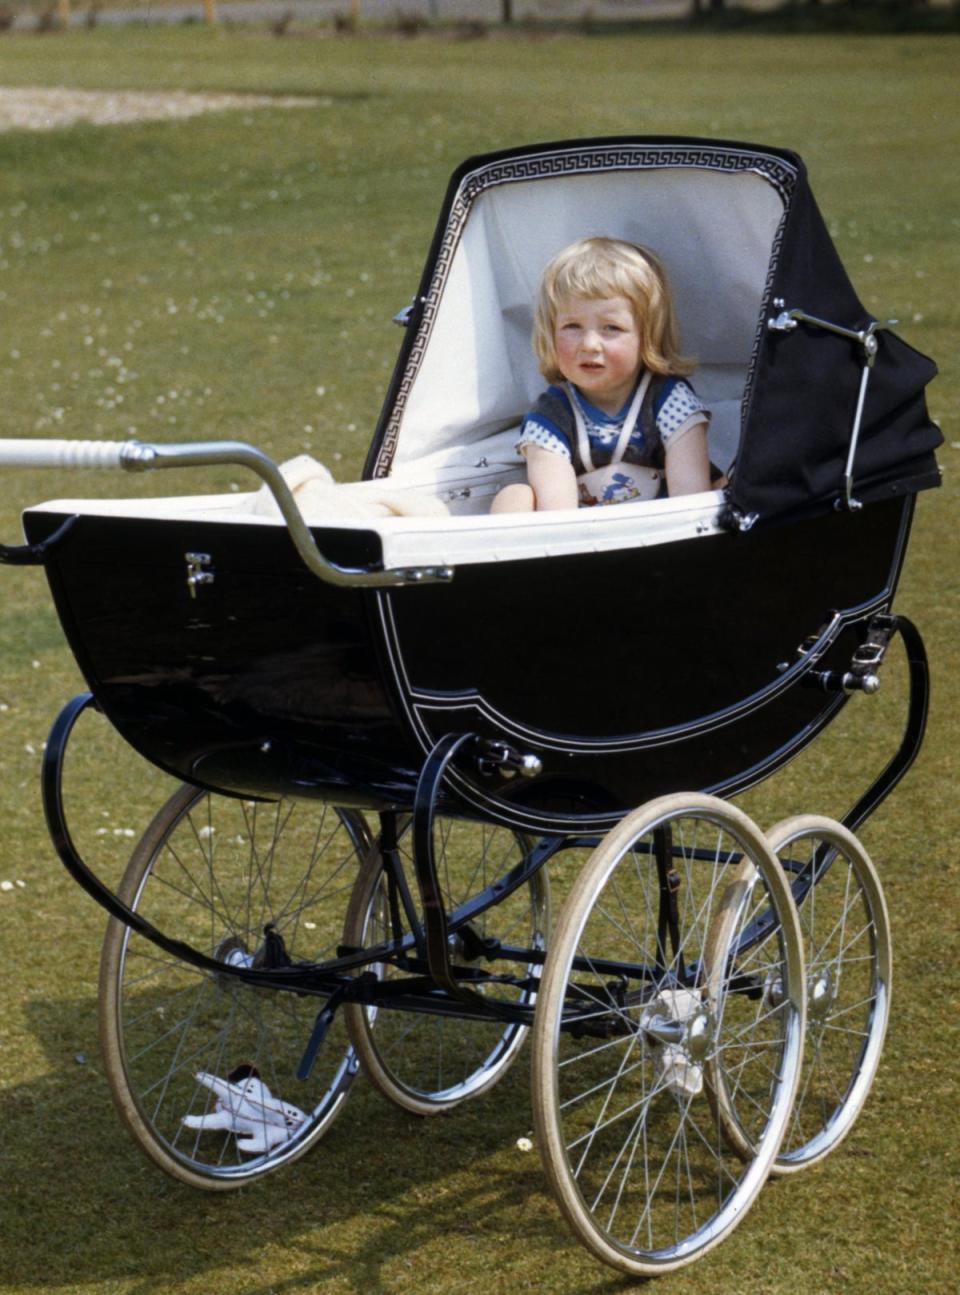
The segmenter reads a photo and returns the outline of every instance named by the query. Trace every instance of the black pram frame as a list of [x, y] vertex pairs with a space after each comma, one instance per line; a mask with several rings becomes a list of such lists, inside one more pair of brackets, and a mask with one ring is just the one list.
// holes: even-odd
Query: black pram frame
[[[298, 1157], [327, 1131], [361, 1065], [387, 1097], [422, 1115], [447, 1109], [495, 1084], [533, 1028], [534, 1127], [548, 1177], [571, 1227], [598, 1258], [634, 1275], [668, 1271], [703, 1255], [737, 1224], [770, 1172], [789, 1173], [823, 1158], [850, 1130], [878, 1067], [890, 1002], [890, 929], [877, 873], [853, 832], [907, 772], [922, 743], [930, 686], [921, 636], [892, 606], [918, 491], [939, 483], [923, 392], [934, 367], [862, 308], [838, 259], [797, 157], [785, 150], [710, 140], [619, 138], [538, 145], [465, 161], [452, 178], [363, 477], [348, 493], [360, 516], [302, 514], [283, 474], [257, 450], [241, 445], [0, 441], [0, 464], [160, 469], [230, 461], [254, 470], [276, 502], [272, 515], [260, 495], [133, 501], [56, 500], [25, 513], [26, 545], [0, 548], [0, 561], [43, 564], [63, 628], [90, 688], [60, 712], [44, 754], [43, 799], [52, 838], [64, 865], [112, 917], [101, 962], [101, 1039], [113, 1096], [136, 1142], [165, 1171], [200, 1188], [237, 1187]], [[728, 487], [699, 496], [521, 519], [487, 515], [491, 492], [520, 473], [513, 430], [540, 382], [527, 351], [533, 285], [545, 260], [574, 236], [604, 232], [656, 247], [674, 280], [685, 347], [695, 352]], [[892, 637], [905, 644], [911, 686], [903, 735], [886, 768], [839, 822], [807, 815], [763, 833], [725, 799], [771, 775], [815, 738], [854, 693], [870, 694]], [[115, 895], [88, 868], [71, 839], [60, 786], [68, 743], [81, 714], [98, 709], [137, 752], [184, 783], [145, 834]], [[592, 851], [552, 926], [546, 863], [564, 849]], [[445, 506], [375, 518], [384, 485]]]

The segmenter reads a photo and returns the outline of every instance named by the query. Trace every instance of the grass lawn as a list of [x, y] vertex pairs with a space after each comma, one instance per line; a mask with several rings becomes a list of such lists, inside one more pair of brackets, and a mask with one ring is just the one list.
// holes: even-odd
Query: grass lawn
[[[942, 365], [929, 402], [944, 431], [944, 488], [921, 498], [897, 607], [921, 625], [932, 658], [935, 697], [926, 746], [913, 772], [862, 833], [883, 874], [894, 925], [895, 1003], [883, 1066], [864, 1114], [845, 1145], [818, 1169], [766, 1188], [744, 1226], [695, 1268], [658, 1280], [658, 1295], [708, 1290], [716, 1295], [937, 1295], [955, 1290], [957, 1132], [954, 1064], [959, 813], [954, 800], [958, 585], [960, 177], [955, 89], [960, 43], [955, 37], [779, 37], [640, 32], [626, 36], [272, 38], [261, 31], [187, 28], [0, 37], [0, 85], [244, 91], [315, 96], [312, 107], [225, 112], [184, 121], [0, 135], [0, 384], [3, 436], [249, 440], [281, 459], [308, 448], [345, 479], [359, 472], [400, 337], [389, 321], [415, 288], [449, 172], [467, 154], [542, 139], [621, 133], [705, 135], [783, 145], [801, 153], [845, 263], [867, 306]], [[435, 1121], [409, 1118], [358, 1082], [348, 1109], [316, 1152], [259, 1188], [221, 1197], [189, 1192], [142, 1163], [111, 1109], [96, 1048], [96, 975], [102, 916], [57, 866], [42, 821], [37, 777], [42, 743], [59, 705], [81, 687], [38, 570], [4, 568], [0, 581], [0, 879], [24, 883], [0, 892], [0, 941], [7, 963], [0, 1016], [0, 1293], [239, 1295], [547, 1292], [605, 1295], [633, 1287], [593, 1262], [566, 1232], [533, 1156], [514, 1145], [532, 1127], [524, 1059], [491, 1095]], [[801, 810], [841, 814], [895, 745], [903, 693], [900, 649], [893, 651], [879, 697], [858, 699], [801, 759], [746, 801], [762, 825]], [[110, 877], [171, 787], [92, 720], [82, 730], [66, 788], [81, 845]], [[22, 506], [81, 490], [63, 474], [8, 473], [0, 493], [0, 538], [15, 543]], [[90, 494], [179, 489], [179, 482], [88, 477]], [[208, 470], [183, 489], [230, 488], [231, 471]]]

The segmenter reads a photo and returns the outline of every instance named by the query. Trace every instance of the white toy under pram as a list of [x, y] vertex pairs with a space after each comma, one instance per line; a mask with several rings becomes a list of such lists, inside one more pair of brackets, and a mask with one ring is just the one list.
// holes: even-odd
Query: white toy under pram
[[181, 1120], [185, 1127], [198, 1130], [231, 1132], [237, 1135], [237, 1148], [246, 1154], [262, 1154], [291, 1139], [307, 1120], [307, 1115], [301, 1109], [274, 1096], [253, 1067], [240, 1067], [226, 1079], [206, 1072], [197, 1072], [196, 1080], [216, 1095], [216, 1102], [213, 1110], [203, 1115], [186, 1115]]

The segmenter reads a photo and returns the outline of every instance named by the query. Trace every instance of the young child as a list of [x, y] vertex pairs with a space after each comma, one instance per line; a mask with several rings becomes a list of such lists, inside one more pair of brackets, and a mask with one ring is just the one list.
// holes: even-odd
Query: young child
[[533, 344], [543, 376], [551, 383], [524, 419], [517, 447], [526, 459], [527, 483], [507, 486], [495, 497], [492, 512], [562, 509], [710, 490], [711, 472], [705, 435], [710, 414], [682, 376], [694, 366], [679, 354], [678, 333], [668, 281], [660, 261], [647, 249], [616, 239], [597, 237], [580, 240], [560, 252], [547, 266], [542, 277], [536, 311]]

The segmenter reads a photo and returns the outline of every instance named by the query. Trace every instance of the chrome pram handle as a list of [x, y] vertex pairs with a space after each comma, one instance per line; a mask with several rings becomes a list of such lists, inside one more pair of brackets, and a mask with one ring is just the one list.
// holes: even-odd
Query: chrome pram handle
[[295, 546], [306, 567], [323, 581], [340, 587], [390, 587], [447, 582], [453, 578], [453, 570], [446, 566], [376, 570], [341, 565], [325, 557], [317, 545], [278, 466], [260, 450], [243, 442], [227, 441], [160, 444], [132, 440], [123, 442], [57, 439], [0, 439], [0, 467], [26, 467], [80, 469], [122, 468], [137, 473], [156, 469], [229, 464], [244, 467], [256, 473], [272, 493]]

